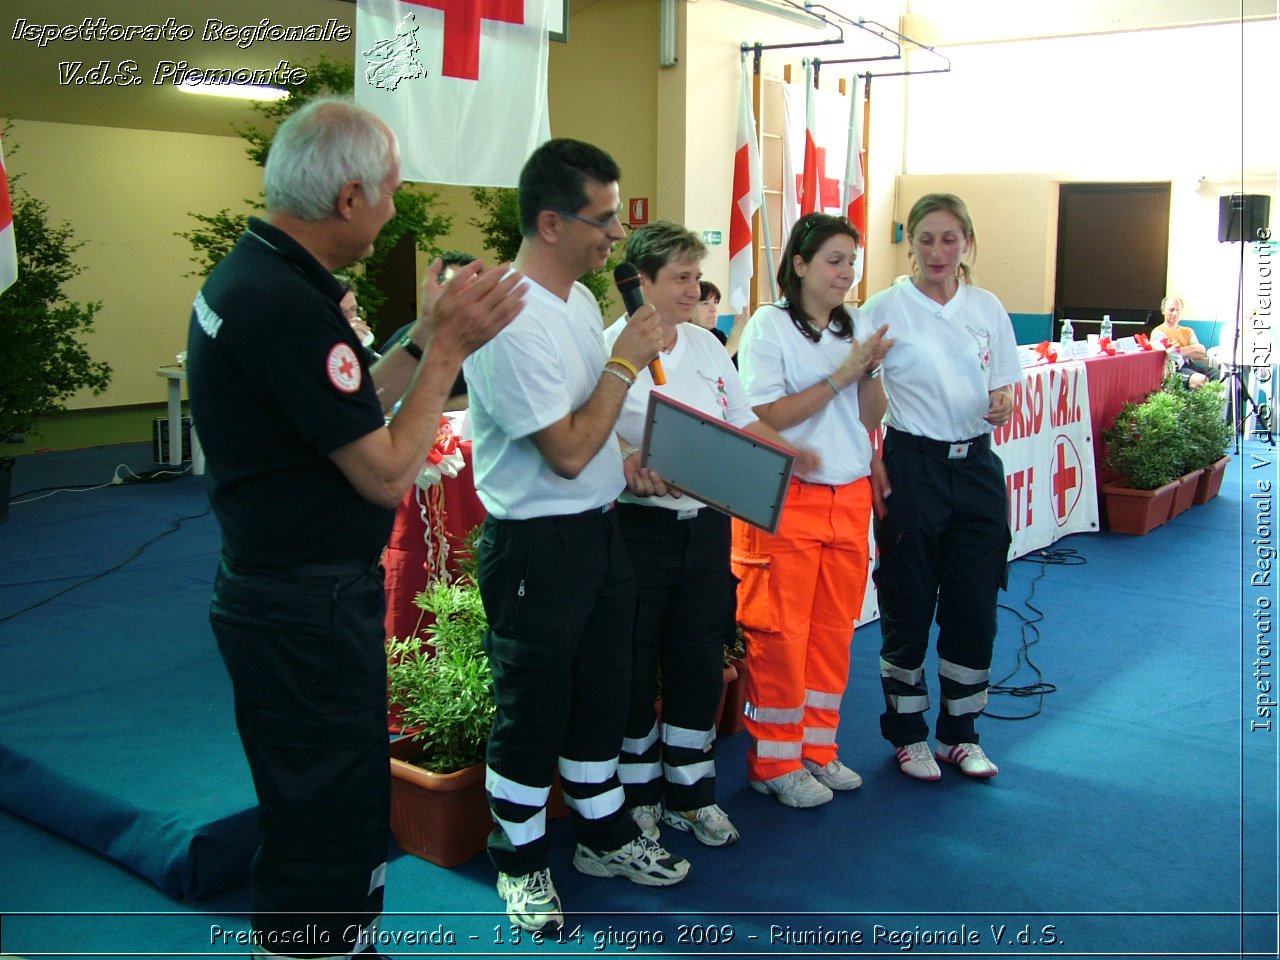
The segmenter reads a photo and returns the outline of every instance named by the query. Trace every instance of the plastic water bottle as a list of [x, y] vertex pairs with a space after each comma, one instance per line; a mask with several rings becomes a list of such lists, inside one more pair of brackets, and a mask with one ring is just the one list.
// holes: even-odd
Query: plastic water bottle
[[1072, 321], [1069, 319], [1064, 319], [1062, 323], [1060, 334], [1060, 342], [1065, 344], [1074, 341], [1074, 335]]
[[1100, 339], [1111, 340], [1113, 335], [1112, 321], [1110, 315], [1104, 315], [1101, 323], [1100, 332]]

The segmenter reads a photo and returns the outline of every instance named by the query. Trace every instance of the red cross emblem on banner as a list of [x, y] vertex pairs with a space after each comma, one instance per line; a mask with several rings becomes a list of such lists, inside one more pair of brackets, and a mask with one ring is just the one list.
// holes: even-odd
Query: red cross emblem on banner
[[442, 11], [444, 15], [444, 40], [441, 72], [443, 76], [472, 80], [479, 80], [481, 25], [484, 20], [517, 24], [524, 24], [524, 0], [404, 0], [410, 3]]
[[1081, 489], [1080, 485], [1081, 467], [1079, 455], [1070, 439], [1060, 434], [1055, 440], [1054, 453], [1054, 462], [1051, 475], [1051, 484], [1056, 522], [1058, 526], [1063, 526], [1073, 510], [1080, 497]]

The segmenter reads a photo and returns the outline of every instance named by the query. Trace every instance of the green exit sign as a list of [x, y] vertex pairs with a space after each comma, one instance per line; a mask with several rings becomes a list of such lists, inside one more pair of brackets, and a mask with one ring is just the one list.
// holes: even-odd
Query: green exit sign
[[706, 245], [721, 245], [723, 242], [723, 235], [721, 230], [703, 230], [703, 240]]

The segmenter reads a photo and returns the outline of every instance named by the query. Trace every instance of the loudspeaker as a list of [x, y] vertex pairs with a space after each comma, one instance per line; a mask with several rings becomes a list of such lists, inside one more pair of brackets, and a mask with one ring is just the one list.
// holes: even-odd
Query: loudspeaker
[[1220, 196], [1218, 238], [1218, 242], [1252, 242], [1258, 240], [1258, 231], [1268, 228], [1270, 200], [1268, 195], [1237, 194]]

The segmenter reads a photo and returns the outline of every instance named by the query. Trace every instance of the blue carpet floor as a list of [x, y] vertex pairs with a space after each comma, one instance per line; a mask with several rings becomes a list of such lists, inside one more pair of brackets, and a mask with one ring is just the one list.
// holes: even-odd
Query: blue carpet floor
[[[840, 733], [842, 758], [865, 776], [864, 788], [813, 811], [793, 811], [746, 788], [744, 734], [719, 743], [720, 799], [744, 837], [735, 847], [711, 851], [668, 829], [663, 841], [693, 862], [691, 877], [677, 888], [658, 890], [584, 877], [572, 869], [569, 824], [552, 823], [553, 873], [570, 917], [563, 943], [512, 942], [483, 855], [450, 872], [392, 851], [383, 951], [392, 956], [618, 954], [740, 956], [1276, 956], [1277, 946], [1277, 728], [1255, 673], [1275, 672], [1270, 613], [1280, 599], [1266, 565], [1275, 548], [1274, 503], [1280, 475], [1271, 449], [1251, 441], [1233, 462], [1221, 496], [1140, 539], [1104, 533], [1069, 537], [1048, 554], [1014, 563], [992, 673], [1024, 695], [994, 697], [989, 712], [1026, 719], [982, 721], [983, 742], [1003, 770], [992, 782], [967, 781], [948, 768], [938, 784], [903, 778], [878, 732], [877, 625], [858, 631]], [[0, 798], [0, 868], [0, 952], [47, 956], [241, 956], [247, 891], [236, 876], [252, 845], [252, 793], [235, 736], [226, 682], [205, 619], [217, 537], [195, 478], [123, 486], [14, 506], [0, 533]], [[50, 782], [81, 769], [89, 790], [74, 804], [31, 784], [33, 765], [51, 769]], [[106, 478], [65, 476], [97, 461], [48, 466], [16, 490]], [[100, 847], [103, 833], [125, 837], [132, 861]], [[23, 613], [25, 608], [70, 586], [69, 592]]]

